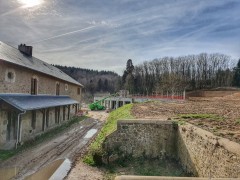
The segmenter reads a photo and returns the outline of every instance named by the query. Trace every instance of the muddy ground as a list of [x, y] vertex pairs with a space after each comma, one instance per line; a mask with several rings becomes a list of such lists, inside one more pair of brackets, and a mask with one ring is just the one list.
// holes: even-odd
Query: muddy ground
[[[157, 119], [164, 119], [162, 120], [171, 119], [175, 119], [183, 121], [187, 121], [190, 123], [200, 127], [213, 133], [216, 135], [227, 138], [233, 141], [240, 143], [240, 100], [239, 95], [233, 95], [222, 98], [192, 98], [186, 101], [177, 101], [173, 102], [169, 101], [163, 102], [149, 102], [140, 104], [136, 104], [133, 106], [132, 113], [136, 118]], [[212, 118], [189, 118], [185, 119], [180, 116], [184, 114], [212, 114], [216, 116]]]
[[[82, 151], [79, 155], [79, 157], [75, 160], [74, 167], [72, 167], [72, 168], [66, 179], [69, 180], [80, 180], [78, 179], [85, 180], [102, 180], [104, 177], [104, 172], [96, 167], [92, 167], [88, 165], [83, 163], [81, 157], [82, 159], [82, 155], [88, 150], [86, 148], [86, 151]], [[89, 116], [94, 119], [97, 119], [101, 122], [105, 122], [109, 114], [103, 111], [88, 111], [88, 116]]]
[[37, 171], [45, 166], [50, 163], [58, 159], [67, 158], [71, 161], [75, 161], [76, 157], [82, 152], [91, 141], [94, 136], [86, 138], [86, 134], [92, 129], [100, 130], [102, 126], [102, 122], [96, 119], [91, 118], [87, 118], [72, 127], [56, 137], [55, 137], [36, 146], [26, 150], [24, 152], [20, 153], [13, 157], [1, 163], [0, 164], [0, 168], [12, 167], [16, 167], [19, 171], [15, 179], [23, 179], [27, 176]]

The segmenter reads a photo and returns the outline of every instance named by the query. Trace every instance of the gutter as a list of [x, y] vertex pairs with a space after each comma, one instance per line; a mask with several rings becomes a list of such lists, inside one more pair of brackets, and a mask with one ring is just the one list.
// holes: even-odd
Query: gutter
[[18, 126], [17, 131], [17, 138], [15, 146], [17, 150], [18, 143], [20, 142], [21, 137], [20, 124], [20, 116], [26, 113], [26, 111], [24, 111], [18, 114], [18, 117], [17, 128]]

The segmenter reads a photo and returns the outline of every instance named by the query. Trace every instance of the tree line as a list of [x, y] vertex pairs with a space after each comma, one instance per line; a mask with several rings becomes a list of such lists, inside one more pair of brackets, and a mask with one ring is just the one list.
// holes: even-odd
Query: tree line
[[229, 56], [218, 53], [209, 54], [205, 53], [203, 53], [196, 55], [191, 55], [175, 57], [164, 57], [144, 62], [134, 66], [131, 59], [127, 60], [126, 68], [122, 76], [119, 75], [111, 71], [100, 71], [88, 69], [55, 65], [58, 68], [81, 83], [85, 86], [85, 92], [91, 96], [99, 92], [107, 92], [114, 93], [121, 89], [129, 90], [130, 94], [148, 94], [157, 93], [159, 94], [164, 91], [194, 90], [203, 89], [208, 89], [220, 87], [228, 87], [235, 86], [240, 87], [240, 59], [235, 68], [235, 61]]
[[[128, 59], [126, 69], [122, 77], [122, 85], [125, 89], [129, 90], [131, 94], [145, 94], [158, 93], [164, 90], [176, 91], [177, 90], [192, 90], [214, 88], [218, 87], [222, 87], [237, 86], [237, 83], [240, 83], [237, 79], [238, 77], [240, 81], [240, 62], [238, 63], [239, 67], [234, 68], [234, 62], [231, 57], [223, 54], [216, 53], [212, 54], [202, 53], [201, 54], [175, 57], [165, 57], [148, 61], [146, 61], [141, 64], [134, 66], [131, 59]], [[237, 71], [239, 74], [237, 77]]]
[[76, 67], [70, 67], [58, 65], [53, 65], [58, 68], [85, 86], [84, 87], [85, 96], [94, 96], [95, 93], [99, 93], [99, 92], [103, 93], [108, 92], [113, 93], [117, 90], [119, 79], [121, 79], [119, 75], [114, 72], [110, 71], [101, 71]]

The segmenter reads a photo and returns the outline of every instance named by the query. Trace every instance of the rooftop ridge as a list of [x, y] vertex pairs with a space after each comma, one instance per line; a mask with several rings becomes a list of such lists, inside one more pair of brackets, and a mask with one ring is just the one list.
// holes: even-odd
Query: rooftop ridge
[[76, 85], [83, 86], [83, 85], [56, 67], [40, 59], [33, 56], [28, 56], [22, 53], [16, 48], [1, 41], [0, 42], [0, 60], [4, 61], [21, 66], [35, 71], [49, 75], [58, 79], [60, 79]]

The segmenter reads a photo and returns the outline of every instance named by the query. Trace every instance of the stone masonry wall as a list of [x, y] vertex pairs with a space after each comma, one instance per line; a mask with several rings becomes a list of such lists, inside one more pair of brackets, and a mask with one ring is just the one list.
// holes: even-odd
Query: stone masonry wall
[[7, 113], [4, 111], [0, 111], [0, 120], [1, 118], [0, 125], [0, 146], [1, 144], [1, 143], [6, 141], [7, 131], [7, 126], [8, 120]]
[[[44, 132], [42, 128], [43, 126], [43, 114], [40, 110], [36, 110], [36, 126], [34, 130], [32, 127], [32, 111], [27, 111], [25, 114], [21, 115], [21, 142], [34, 138], [37, 135]], [[63, 120], [63, 107], [60, 108], [60, 113], [59, 120], [60, 120], [59, 124], [55, 122], [55, 108], [49, 108], [49, 123], [47, 128], [45, 123], [45, 132], [63, 123], [68, 121], [68, 110], [66, 107], [65, 112], [65, 120]], [[7, 139], [7, 128], [8, 118], [7, 116], [8, 112], [0, 109], [0, 120], [1, 118], [0, 125], [0, 149], [3, 144], [7, 142], [6, 137]], [[74, 116], [75, 112], [75, 107], [71, 106], [70, 109], [70, 119]], [[17, 118], [16, 120], [15, 119], [17, 125]]]
[[103, 144], [103, 149], [105, 153], [103, 159], [106, 164], [129, 155], [135, 157], [161, 157], [163, 156], [176, 158], [176, 160], [179, 160], [185, 170], [197, 176], [201, 177], [240, 178], [240, 144], [231, 141], [220, 137], [215, 136], [211, 133], [194, 126], [187, 123], [184, 125], [177, 125], [171, 121], [151, 120], [118, 120], [117, 130], [106, 138]]
[[228, 177], [235, 178], [240, 178], [240, 144], [231, 141], [227, 139], [215, 136], [211, 133], [189, 124], [179, 126], [178, 137], [178, 155], [185, 170], [192, 172], [196, 175], [200, 177], [213, 177], [230, 178]]
[[[32, 115], [32, 111], [27, 111], [26, 114], [22, 115], [21, 121], [22, 119], [21, 126], [22, 126], [21, 131], [22, 131], [21, 140], [24, 141], [28, 140], [34, 137], [40, 133], [43, 133], [42, 124], [43, 126], [43, 113], [39, 110], [37, 110], [36, 113], [36, 127], [37, 128], [33, 129], [31, 123]], [[66, 110], [65, 117], [65, 121], [63, 121], [63, 109], [61, 106], [60, 113], [60, 118], [59, 116], [60, 121], [59, 124], [55, 122], [55, 108], [50, 108], [49, 111], [49, 125], [47, 128], [45, 124], [45, 131], [47, 131], [57, 126], [62, 123], [66, 122], [68, 120], [67, 115], [67, 108]], [[74, 114], [74, 113], [75, 112], [71, 111], [70, 115], [70, 119]], [[70, 109], [72, 109], [71, 107]]]
[[117, 131], [109, 136], [108, 136], [103, 145], [107, 155], [105, 158], [111, 161], [117, 158], [126, 156], [139, 157], [145, 157], [154, 158], [166, 156], [176, 157], [176, 144], [174, 143], [176, 140], [176, 134], [177, 130], [175, 126], [169, 121], [142, 120], [119, 120], [117, 126]]
[[[32, 70], [0, 60], [0, 93], [22, 93], [31, 94], [31, 78], [34, 77], [37, 79], [38, 89], [38, 94], [56, 95], [56, 83], [60, 83], [60, 95], [67, 95], [76, 100], [81, 102], [81, 87], [77, 85], [59, 79], [36, 71]], [[31, 125], [32, 115], [31, 111], [27, 111], [27, 113], [22, 116], [22, 124], [21, 128], [22, 134], [22, 141], [24, 141], [34, 137], [35, 136], [40, 133], [42, 133], [43, 114], [37, 109], [36, 122], [36, 128], [32, 129]], [[8, 121], [7, 116], [7, 104], [4, 104], [4, 107], [0, 107], [0, 147], [7, 142], [6, 137], [7, 139], [7, 125]], [[49, 120], [49, 125], [48, 129], [56, 126], [55, 121], [55, 109], [50, 107]], [[63, 109], [61, 106], [60, 115], [60, 121], [64, 120], [63, 119]], [[71, 111], [71, 116], [75, 113], [75, 109], [72, 105], [70, 109]], [[13, 78], [9, 79], [8, 76], [8, 72], [10, 72], [13, 74]], [[67, 109], [66, 107], [65, 116], [67, 116]], [[80, 94], [78, 94], [78, 88], [80, 88]], [[13, 109], [10, 106], [9, 109]], [[67, 121], [67, 117], [65, 118]]]
[[[77, 90], [80, 86], [52, 77], [48, 75], [19, 66], [8, 63], [7, 63], [0, 61], [0, 93], [25, 93], [30, 94], [31, 92], [31, 78], [35, 76], [38, 80], [38, 94], [45, 94], [56, 95], [56, 83], [59, 82], [60, 84], [60, 95], [68, 95], [72, 98], [78, 101], [82, 100], [81, 99], [81, 91], [79, 96]], [[14, 77], [13, 81], [10, 82], [6, 80], [6, 75], [8, 71], [14, 72]], [[65, 85], [68, 86], [67, 90], [65, 89]]]

